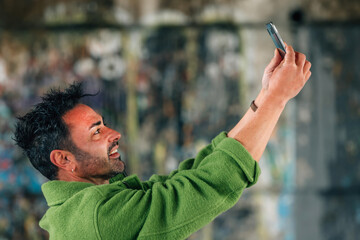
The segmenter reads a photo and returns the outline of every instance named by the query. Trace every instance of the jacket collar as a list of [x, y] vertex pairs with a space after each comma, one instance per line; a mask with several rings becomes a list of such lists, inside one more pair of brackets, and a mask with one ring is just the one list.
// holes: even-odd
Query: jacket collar
[[[44, 183], [41, 188], [45, 198], [49, 207], [61, 204], [74, 195], [84, 189], [95, 185], [91, 183], [81, 182], [72, 182], [64, 181], [55, 180]], [[122, 173], [117, 175], [109, 180], [109, 183], [114, 183], [114, 182], [123, 180], [126, 176]]]
[[43, 184], [41, 188], [45, 198], [49, 207], [57, 205], [64, 203], [64, 202], [75, 194], [86, 188], [91, 186], [95, 186], [95, 185], [91, 183], [81, 182], [72, 182], [53, 180], [55, 181], [50, 181]]

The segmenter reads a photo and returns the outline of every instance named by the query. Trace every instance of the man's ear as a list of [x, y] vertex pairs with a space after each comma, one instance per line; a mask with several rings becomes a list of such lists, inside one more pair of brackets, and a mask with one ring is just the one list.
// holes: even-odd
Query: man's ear
[[50, 158], [51, 162], [59, 168], [62, 169], [69, 171], [72, 171], [75, 167], [74, 155], [69, 152], [64, 150], [53, 150], [50, 154]]

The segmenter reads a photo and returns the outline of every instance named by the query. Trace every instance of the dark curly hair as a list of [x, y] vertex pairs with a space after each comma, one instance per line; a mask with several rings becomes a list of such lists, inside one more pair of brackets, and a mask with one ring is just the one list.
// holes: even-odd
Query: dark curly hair
[[63, 91], [59, 89], [52, 89], [42, 98], [42, 102], [34, 106], [32, 110], [22, 117], [18, 117], [15, 130], [14, 137], [16, 144], [22, 148], [34, 167], [42, 174], [50, 180], [54, 180], [57, 179], [58, 167], [53, 164], [50, 160], [50, 152], [55, 149], [68, 150], [74, 149], [74, 145], [71, 139], [68, 128], [62, 117], [70, 110], [80, 103], [80, 99], [86, 96], [94, 96], [92, 95], [83, 93], [81, 83], [76, 82]]

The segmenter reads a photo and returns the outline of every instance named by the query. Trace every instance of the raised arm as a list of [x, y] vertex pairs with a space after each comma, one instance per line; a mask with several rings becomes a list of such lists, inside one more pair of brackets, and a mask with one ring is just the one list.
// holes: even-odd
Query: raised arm
[[232, 130], [228, 133], [228, 137], [234, 138], [243, 145], [256, 161], [259, 161], [269, 140], [275, 126], [287, 102], [299, 93], [309, 78], [311, 74], [310, 70], [311, 64], [302, 53], [295, 52], [291, 46], [286, 45], [286, 54], [283, 60], [277, 50], [275, 50], [275, 55], [265, 70], [262, 81], [262, 88], [259, 94], [255, 100], [255, 105], [258, 107], [256, 111], [249, 109], [244, 116]]

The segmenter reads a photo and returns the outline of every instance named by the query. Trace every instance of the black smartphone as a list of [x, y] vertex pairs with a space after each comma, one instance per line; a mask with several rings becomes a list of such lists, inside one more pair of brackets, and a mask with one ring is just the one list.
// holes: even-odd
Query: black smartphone
[[270, 22], [266, 24], [266, 26], [267, 30], [273, 41], [277, 49], [278, 47], [280, 54], [281, 55], [283, 59], [286, 53], [285, 46], [285, 45], [280, 35], [275, 26], [272, 22]]

